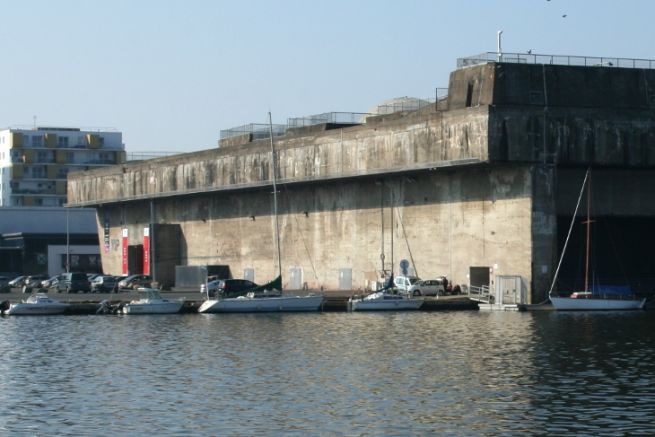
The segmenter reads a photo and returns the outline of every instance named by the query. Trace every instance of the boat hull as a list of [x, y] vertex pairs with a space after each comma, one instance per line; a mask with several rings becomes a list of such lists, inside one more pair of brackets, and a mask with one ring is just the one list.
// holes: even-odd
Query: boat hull
[[323, 296], [282, 296], [280, 297], [258, 297], [250, 298], [246, 297], [219, 299], [220, 300], [206, 300], [198, 309], [198, 313], [235, 313], [240, 312], [244, 313], [257, 312], [312, 312], [319, 311], [323, 302]]
[[176, 302], [168, 301], [170, 302], [150, 303], [128, 303], [123, 308], [123, 314], [173, 314], [178, 313], [182, 307], [183, 302]]
[[612, 299], [590, 298], [549, 297], [555, 309], [560, 310], [600, 311], [605, 310], [636, 310], [641, 309], [644, 307], [646, 299], [637, 300], [635, 299]]
[[6, 312], [9, 315], [50, 315], [63, 314], [71, 305], [64, 303], [53, 303], [41, 305], [40, 304], [22, 303], [12, 304]]
[[423, 303], [423, 300], [413, 299], [383, 300], [384, 299], [376, 300], [360, 300], [358, 299], [349, 301], [349, 307], [351, 311], [386, 311], [409, 310], [418, 310]]

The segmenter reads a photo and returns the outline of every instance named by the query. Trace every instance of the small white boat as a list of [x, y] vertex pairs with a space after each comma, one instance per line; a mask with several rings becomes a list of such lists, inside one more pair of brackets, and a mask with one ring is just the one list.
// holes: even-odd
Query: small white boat
[[46, 293], [37, 293], [30, 296], [23, 302], [9, 305], [11, 307], [5, 312], [9, 315], [51, 315], [64, 313], [70, 306], [70, 304], [61, 302], [51, 298]]
[[366, 296], [362, 298], [350, 298], [348, 302], [348, 309], [352, 311], [379, 311], [402, 310], [418, 310], [423, 303], [423, 299], [414, 299], [405, 294], [395, 294], [384, 291], [380, 291]]
[[643, 309], [646, 299], [637, 299], [628, 297], [624, 298], [610, 298], [594, 295], [590, 293], [573, 293], [571, 297], [559, 297], [551, 296], [550, 299], [557, 310], [634, 310]]
[[232, 298], [209, 299], [203, 302], [197, 311], [200, 313], [209, 313], [240, 312], [244, 313], [253, 312], [306, 312], [319, 311], [324, 299], [322, 295], [314, 296], [262, 296], [255, 293], [248, 293], [245, 295]]
[[122, 310], [124, 314], [173, 314], [179, 312], [183, 304], [184, 300], [171, 300], [163, 298], [162, 297], [157, 289], [149, 288], [139, 288], [139, 292], [145, 293], [145, 297], [130, 302], [124, 305]]

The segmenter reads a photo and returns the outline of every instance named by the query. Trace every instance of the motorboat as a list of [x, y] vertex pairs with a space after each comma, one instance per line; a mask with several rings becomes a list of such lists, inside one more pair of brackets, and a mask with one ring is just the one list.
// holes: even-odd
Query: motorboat
[[416, 299], [411, 297], [406, 294], [402, 293], [395, 294], [387, 290], [382, 290], [360, 298], [350, 298], [348, 302], [348, 309], [351, 311], [382, 311], [405, 310], [418, 310], [423, 303], [423, 299]]
[[22, 302], [21, 303], [11, 304], [9, 308], [5, 313], [9, 315], [50, 315], [61, 314], [69, 310], [70, 304], [61, 302], [51, 298], [46, 293], [35, 293]]
[[137, 300], [134, 300], [124, 305], [122, 309], [123, 314], [171, 314], [178, 313], [182, 307], [184, 301], [179, 299], [171, 300], [163, 298], [157, 289], [151, 288], [138, 288], [139, 292], [146, 295]]

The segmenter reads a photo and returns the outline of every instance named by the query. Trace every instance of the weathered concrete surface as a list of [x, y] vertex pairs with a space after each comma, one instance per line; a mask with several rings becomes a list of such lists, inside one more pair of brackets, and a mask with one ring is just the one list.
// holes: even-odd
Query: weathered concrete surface
[[[412, 169], [444, 165], [457, 160], [487, 161], [487, 107], [459, 112], [419, 114], [372, 127], [365, 126], [317, 132], [308, 136], [289, 136], [274, 140], [278, 156], [279, 182], [301, 182], [405, 171]], [[74, 206], [91, 205], [129, 200], [162, 197], [193, 193], [265, 186], [271, 183], [270, 144], [268, 140], [260, 140], [247, 145], [205, 151], [106, 168], [93, 172], [70, 174], [68, 190], [69, 204]]]
[[[466, 283], [469, 266], [498, 266], [497, 274], [517, 274], [531, 278], [531, 220], [530, 205], [531, 175], [529, 167], [482, 167], [470, 167], [466, 172], [454, 171], [426, 172], [408, 177], [382, 178], [306, 186], [283, 186], [279, 198], [279, 216], [284, 278], [288, 289], [290, 269], [300, 269], [303, 283], [312, 289], [338, 289], [340, 268], [352, 270], [352, 288], [365, 288], [368, 282], [377, 280], [381, 269], [380, 254], [385, 252], [385, 269], [390, 270], [403, 258], [414, 261], [415, 270], [424, 278], [445, 274], [458, 283]], [[255, 269], [255, 279], [262, 282], [274, 276], [277, 268], [272, 214], [272, 195], [268, 189], [235, 193], [219, 192], [207, 196], [161, 199], [156, 202], [156, 223], [176, 223], [181, 227], [180, 260], [182, 265], [229, 265], [234, 277], [242, 277], [245, 268]], [[119, 208], [103, 207], [111, 224], [111, 250], [103, 259], [104, 270], [114, 272], [120, 270], [120, 248], [121, 216], [129, 232], [130, 244], [141, 244], [143, 237], [143, 227], [149, 220], [148, 209], [127, 203]]]
[[[285, 286], [338, 288], [344, 277], [352, 276], [351, 288], [363, 288], [378, 277], [381, 269], [380, 254], [385, 253], [385, 271], [404, 258], [414, 261], [416, 271], [424, 278], [445, 273], [456, 283], [466, 283], [470, 267], [493, 267], [493, 275], [521, 275], [528, 284], [533, 304], [546, 296], [558, 257], [558, 219], [569, 214], [570, 198], [579, 192], [580, 171], [590, 165], [606, 175], [602, 197], [606, 215], [653, 217], [655, 182], [655, 71], [649, 70], [489, 63], [452, 72], [447, 103], [420, 111], [368, 118], [365, 125], [331, 130], [324, 126], [299, 129], [275, 140], [280, 198], [280, 218]], [[265, 281], [275, 275], [271, 185], [271, 149], [267, 139], [243, 144], [236, 140], [227, 147], [69, 175], [68, 198], [71, 206], [99, 206], [99, 230], [107, 216], [112, 249], [102, 255], [105, 269], [114, 274], [120, 266], [120, 228], [128, 227], [131, 245], [140, 244], [147, 223], [179, 225], [179, 241], [166, 241], [168, 249], [178, 246], [179, 262], [184, 265], [229, 264], [234, 277], [243, 277], [244, 269], [254, 269], [256, 281]]]

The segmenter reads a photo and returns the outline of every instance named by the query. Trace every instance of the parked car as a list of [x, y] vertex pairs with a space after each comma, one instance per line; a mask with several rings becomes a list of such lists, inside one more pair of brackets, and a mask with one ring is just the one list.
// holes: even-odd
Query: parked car
[[394, 278], [394, 284], [397, 289], [405, 293], [415, 296], [437, 296], [446, 294], [446, 292], [448, 285], [448, 281], [445, 276], [441, 276], [435, 279], [422, 280], [414, 276], [404, 276], [400, 275], [395, 277]]
[[208, 282], [207, 287], [208, 292], [210, 297], [214, 296], [218, 293], [219, 295], [224, 294], [231, 294], [236, 293], [257, 287], [258, 285], [248, 280], [240, 279], [219, 279]]
[[90, 292], [90, 283], [86, 274], [77, 272], [70, 272], [62, 274], [57, 283], [54, 287], [59, 293], [65, 291], [69, 293], [76, 293], [80, 291], [85, 292]]
[[10, 281], [9, 282], [9, 286], [13, 288], [23, 287], [26, 278], [28, 277], [24, 275], [22, 275], [16, 277]]
[[56, 275], [42, 281], [40, 285], [42, 289], [43, 288], [47, 289], [53, 287], [58, 282], [62, 275], [60, 274], [61, 275]]
[[97, 293], [101, 293], [110, 292], [114, 291], [117, 285], [118, 281], [117, 277], [108, 275], [97, 275], [91, 282], [91, 291]]
[[118, 282], [118, 289], [136, 289], [140, 287], [150, 287], [152, 280], [151, 276], [140, 274], [136, 274], [125, 277], [126, 278]]
[[41, 281], [48, 278], [48, 276], [44, 274], [37, 274], [35, 275], [31, 275], [26, 277], [23, 283], [22, 289], [23, 293], [29, 293], [33, 291], [33, 289], [40, 289], [41, 285]]

